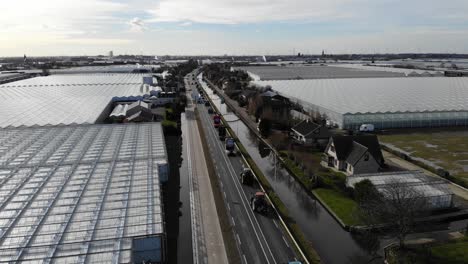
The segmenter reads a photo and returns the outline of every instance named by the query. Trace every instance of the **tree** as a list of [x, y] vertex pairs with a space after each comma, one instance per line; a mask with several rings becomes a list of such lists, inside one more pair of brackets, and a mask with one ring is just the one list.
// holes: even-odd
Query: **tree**
[[[407, 235], [413, 230], [416, 219], [424, 215], [427, 211], [427, 201], [422, 193], [418, 192], [415, 188], [407, 183], [399, 181], [392, 181], [379, 188], [379, 195], [371, 195], [359, 202], [359, 210], [362, 220], [370, 224], [389, 224], [393, 225], [392, 230], [399, 243], [400, 248], [404, 248], [404, 242]], [[360, 191], [365, 190], [364, 193], [367, 193], [371, 190], [366, 182], [359, 187]]]
[[371, 200], [378, 199], [379, 194], [373, 183], [370, 180], [366, 179], [359, 182], [354, 185], [354, 196], [355, 200], [359, 203], [364, 203]]
[[271, 131], [272, 126], [272, 122], [268, 119], [261, 119], [261, 120], [259, 124], [259, 128], [260, 134], [264, 137], [268, 137]]

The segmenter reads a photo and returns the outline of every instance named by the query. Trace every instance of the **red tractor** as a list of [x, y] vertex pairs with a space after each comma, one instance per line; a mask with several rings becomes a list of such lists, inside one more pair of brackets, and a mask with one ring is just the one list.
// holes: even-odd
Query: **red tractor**
[[257, 191], [251, 198], [250, 201], [250, 205], [253, 211], [256, 212], [260, 213], [264, 215], [269, 216], [273, 214], [273, 210], [271, 206], [268, 202], [266, 198], [265, 193], [261, 191]]

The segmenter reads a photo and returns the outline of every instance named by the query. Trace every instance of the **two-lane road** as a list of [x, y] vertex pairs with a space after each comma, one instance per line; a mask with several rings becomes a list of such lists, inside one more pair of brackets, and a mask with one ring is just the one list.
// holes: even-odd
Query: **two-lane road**
[[[261, 215], [252, 211], [249, 204], [251, 195], [259, 188], [242, 185], [239, 179], [239, 175], [245, 165], [241, 157], [237, 156], [229, 157], [225, 154], [224, 141], [219, 140], [218, 135], [218, 131], [213, 126], [212, 121], [212, 117], [207, 111], [207, 107], [199, 103], [197, 107], [208, 146], [209, 152], [213, 162], [216, 174], [219, 178], [226, 206], [231, 219], [231, 224], [235, 233], [235, 238], [244, 264], [245, 263], [286, 263], [297, 258], [289, 243], [277, 219]], [[192, 77], [189, 77], [188, 85], [191, 90], [196, 91], [195, 85], [192, 85]]]

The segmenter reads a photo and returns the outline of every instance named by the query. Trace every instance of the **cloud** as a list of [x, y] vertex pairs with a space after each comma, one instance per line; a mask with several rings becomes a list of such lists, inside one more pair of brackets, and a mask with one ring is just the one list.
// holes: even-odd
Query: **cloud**
[[141, 32], [146, 30], [146, 27], [144, 21], [139, 18], [135, 17], [129, 22], [131, 29], [132, 32]]
[[189, 21], [188, 21], [181, 23], [180, 26], [191, 26], [193, 23]]
[[190, 0], [161, 0], [156, 8], [153, 9], [149, 12], [155, 16], [152, 21], [159, 22], [175, 22], [190, 21], [200, 23], [227, 24], [252, 23], [275, 21], [300, 21], [304, 20], [313, 21], [332, 20], [346, 18], [353, 15], [346, 10], [346, 6], [354, 2], [361, 2], [362, 0], [299, 0], [291, 0], [289, 1], [279, 0], [200, 0], [196, 1]]
[[[25, 35], [33, 33], [39, 33], [53, 35], [59, 34], [64, 36], [71, 32], [79, 31], [84, 33], [98, 29], [102, 29], [119, 21], [119, 18], [114, 14], [125, 11], [126, 4], [112, 2], [108, 0], [81, 0], [77, 1], [67, 0], [48, 0], [44, 1], [34, 0], [16, 0], [14, 1], [2, 1], [1, 7], [3, 12], [0, 18], [0, 32], [6, 32], [18, 35]], [[8, 24], [8, 28], [3, 26]]]

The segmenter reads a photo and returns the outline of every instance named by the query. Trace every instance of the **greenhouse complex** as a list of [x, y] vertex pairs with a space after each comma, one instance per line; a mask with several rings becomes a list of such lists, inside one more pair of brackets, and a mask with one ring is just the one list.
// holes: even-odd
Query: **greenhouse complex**
[[0, 85], [0, 98], [2, 102], [0, 120], [0, 263], [165, 263], [167, 259], [167, 245], [163, 193], [165, 184], [169, 179], [169, 167], [163, 130], [161, 123], [150, 123], [102, 124], [112, 109], [113, 102], [122, 100], [135, 101], [154, 90], [154, 86], [144, 83], [144, 78], [152, 78], [149, 74], [74, 73], [37, 77]]
[[95, 123], [104, 119], [111, 110], [111, 103], [114, 98], [120, 98], [141, 96], [156, 88], [143, 83], [144, 74], [69, 74], [33, 78], [6, 84], [0, 86], [0, 98], [2, 102], [2, 113], [0, 117], [0, 127], [16, 127], [23, 126]]
[[357, 129], [363, 124], [373, 124], [377, 129], [395, 128], [437, 127], [450, 126], [468, 126], [468, 78], [458, 77], [451, 78], [445, 77], [406, 77], [402, 78], [360, 78], [338, 79], [295, 80], [273, 81], [252, 81], [256, 87], [265, 87], [269, 86], [280, 94], [302, 105], [306, 111], [321, 113], [341, 128], [348, 129]]
[[140, 263], [149, 259], [156, 263], [164, 262], [165, 235], [160, 184], [168, 179], [168, 167], [163, 132], [160, 123], [140, 124], [78, 125], [1, 129], [0, 137], [0, 263], [15, 263], [19, 262], [38, 263]]
[[346, 185], [349, 187], [353, 187], [357, 183], [364, 180], [369, 180], [373, 183], [377, 190], [385, 195], [387, 186], [388, 186], [394, 183], [403, 183], [405, 187], [410, 188], [411, 192], [406, 192], [402, 191], [402, 193], [407, 193], [413, 197], [424, 197], [429, 210], [449, 208], [453, 206], [453, 192], [450, 190], [448, 181], [428, 176], [419, 171], [402, 171], [400, 172], [393, 172], [381, 173], [357, 174], [347, 177]]

